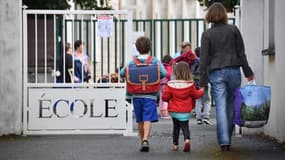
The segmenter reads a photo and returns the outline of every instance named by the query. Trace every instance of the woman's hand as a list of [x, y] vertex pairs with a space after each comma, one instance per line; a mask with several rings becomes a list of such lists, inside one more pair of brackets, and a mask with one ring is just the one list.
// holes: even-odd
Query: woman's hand
[[254, 75], [250, 75], [252, 76], [246, 77], [248, 81], [252, 81], [254, 79]]

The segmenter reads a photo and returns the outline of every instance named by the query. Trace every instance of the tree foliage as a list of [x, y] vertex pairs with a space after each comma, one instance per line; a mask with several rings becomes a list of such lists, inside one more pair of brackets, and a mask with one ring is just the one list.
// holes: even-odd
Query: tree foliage
[[91, 10], [108, 10], [112, 9], [111, 5], [110, 4], [110, 0], [100, 0], [98, 5], [97, 0], [76, 0], [76, 3], [80, 5], [82, 7], [80, 8]]
[[[67, 2], [67, 0], [23, 0], [23, 4], [28, 6], [29, 9], [69, 9], [70, 7], [70, 6]], [[98, 5], [97, 0], [75, 0], [75, 4], [79, 4], [82, 9], [95, 10], [108, 10], [112, 9], [111, 5], [110, 4], [110, 0], [100, 0]]]
[[67, 2], [66, 0], [23, 0], [23, 4], [29, 7], [27, 8], [30, 9], [69, 9], [70, 7], [70, 6]]
[[227, 10], [227, 12], [233, 12], [234, 10], [235, 5], [239, 5], [240, 1], [241, 0], [198, 0], [201, 6], [206, 6], [207, 8], [212, 4], [215, 2], [220, 2], [224, 5]]

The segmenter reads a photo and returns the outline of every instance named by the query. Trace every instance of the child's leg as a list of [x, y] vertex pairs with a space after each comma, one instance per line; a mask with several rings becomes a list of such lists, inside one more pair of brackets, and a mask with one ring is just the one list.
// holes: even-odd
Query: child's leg
[[213, 124], [210, 121], [210, 115], [211, 107], [209, 95], [208, 91], [208, 87], [205, 87], [204, 93], [201, 99], [202, 99], [203, 111], [202, 115], [203, 117], [203, 122], [208, 125], [209, 125]]
[[180, 124], [183, 132], [184, 138], [184, 145], [183, 152], [189, 152], [191, 147], [190, 144], [190, 133], [189, 126], [189, 122], [188, 120], [186, 121], [180, 121]]
[[196, 100], [196, 104], [195, 109], [197, 122], [198, 124], [202, 124], [202, 102], [201, 98]]
[[182, 129], [184, 137], [184, 140], [189, 140], [190, 138], [189, 122], [189, 120], [185, 121], [180, 121], [180, 125]]
[[144, 121], [141, 130], [142, 128], [141, 134], [141, 138], [142, 142], [141, 143], [141, 147], [140, 151], [143, 152], [148, 152], [149, 150], [149, 144], [148, 139], [150, 135], [151, 126], [151, 122], [149, 121]]
[[210, 117], [211, 105], [209, 100], [204, 102], [203, 103], [203, 115], [202, 113], [203, 117], [204, 118], [209, 119]]
[[143, 139], [141, 140], [148, 140], [150, 135], [151, 127], [151, 122], [150, 121], [146, 121], [144, 122], [143, 123]]
[[161, 85], [160, 88], [160, 97], [159, 102], [160, 116], [163, 117], [168, 117], [168, 113], [167, 109], [168, 103], [162, 100], [162, 97], [163, 91], [165, 87], [165, 85]]
[[205, 87], [204, 93], [201, 99], [202, 100], [203, 110], [203, 117], [209, 119], [210, 117], [210, 113], [211, 107], [209, 94], [208, 89], [208, 87]]
[[138, 125], [138, 130], [141, 141], [143, 140], [144, 136], [144, 123], [143, 122], [139, 122]]
[[178, 146], [179, 142], [179, 136], [180, 128], [180, 124], [178, 120], [174, 118], [172, 118], [173, 124], [173, 144], [177, 146]]

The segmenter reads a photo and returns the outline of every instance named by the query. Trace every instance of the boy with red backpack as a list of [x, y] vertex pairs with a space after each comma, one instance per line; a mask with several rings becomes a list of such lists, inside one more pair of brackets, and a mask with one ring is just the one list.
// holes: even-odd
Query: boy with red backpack
[[141, 141], [141, 152], [149, 152], [149, 144], [148, 140], [150, 135], [151, 129], [151, 123], [158, 121], [157, 107], [156, 103], [160, 85], [160, 79], [166, 76], [166, 71], [164, 67], [160, 61], [154, 57], [149, 56], [149, 52], [151, 49], [151, 42], [149, 38], [145, 37], [141, 37], [136, 40], [135, 45], [140, 54], [128, 63], [128, 65], [123, 68], [120, 73], [121, 77], [126, 77], [127, 87], [127, 92], [131, 95], [135, 114], [138, 125], [138, 130]]

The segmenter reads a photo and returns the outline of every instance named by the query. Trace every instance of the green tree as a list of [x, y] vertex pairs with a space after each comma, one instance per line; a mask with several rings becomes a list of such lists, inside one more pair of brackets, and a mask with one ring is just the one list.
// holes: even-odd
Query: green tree
[[23, 4], [29, 7], [27, 8], [30, 9], [69, 9], [70, 7], [70, 6], [67, 2], [66, 0], [23, 0]]
[[240, 0], [198, 0], [201, 6], [206, 6], [207, 8], [212, 4], [215, 2], [220, 2], [224, 5], [227, 10], [227, 12], [233, 12], [234, 10], [235, 5], [239, 5], [240, 4]]
[[[29, 9], [59, 9], [57, 10], [64, 9], [69, 9], [70, 7], [70, 6], [67, 2], [67, 0], [23, 0], [23, 4], [27, 6], [28, 6]], [[110, 0], [100, 0], [99, 3], [100, 4], [97, 4], [97, 0], [75, 0], [75, 4], [79, 4], [80, 5], [82, 9], [95, 10], [108, 10], [112, 9], [112, 6], [110, 4]]]
[[75, 2], [81, 6], [81, 8], [91, 10], [108, 10], [112, 9], [112, 6], [110, 4], [110, 0], [100, 0], [98, 5], [97, 0], [76, 0]]

